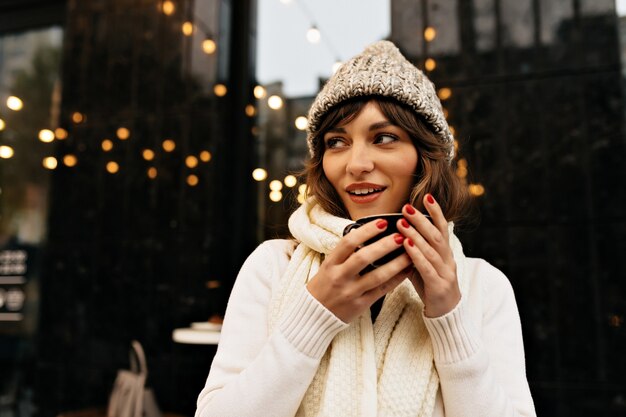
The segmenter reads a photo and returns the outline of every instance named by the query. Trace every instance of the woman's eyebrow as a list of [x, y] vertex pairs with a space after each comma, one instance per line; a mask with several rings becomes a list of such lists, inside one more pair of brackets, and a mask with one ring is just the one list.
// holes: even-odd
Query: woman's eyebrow
[[346, 130], [344, 128], [340, 127], [335, 127], [328, 130], [327, 133], [346, 133]]
[[390, 126], [395, 126], [394, 124], [388, 121], [383, 121], [372, 124], [369, 128], [369, 131], [372, 131]]

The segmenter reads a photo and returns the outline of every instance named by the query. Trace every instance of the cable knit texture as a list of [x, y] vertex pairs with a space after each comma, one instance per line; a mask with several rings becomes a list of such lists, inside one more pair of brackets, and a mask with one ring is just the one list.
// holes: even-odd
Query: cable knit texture
[[369, 46], [361, 53], [342, 65], [329, 80], [315, 99], [310, 109], [308, 117], [308, 132], [307, 141], [311, 156], [314, 155], [313, 139], [317, 133], [324, 115], [333, 107], [342, 102], [351, 98], [375, 95], [392, 98], [408, 106], [421, 116], [448, 150], [448, 159], [452, 160], [454, 156], [454, 139], [446, 120], [433, 83], [416, 67], [407, 60], [391, 41], [379, 41]]
[[[434, 363], [433, 346], [423, 318], [423, 305], [411, 283], [407, 280], [387, 296], [374, 326], [368, 311], [335, 336], [322, 358], [321, 363], [298, 411], [298, 416], [344, 416], [348, 417], [387, 416], [431, 416], [434, 408], [439, 379]], [[300, 242], [293, 254], [286, 271], [272, 295], [269, 322], [270, 330], [279, 325], [286, 337], [293, 338], [292, 343], [305, 347], [315, 355], [316, 347], [304, 346], [310, 342], [322, 347], [326, 344], [293, 337], [297, 330], [287, 322], [296, 308], [308, 308], [301, 290], [318, 271], [323, 255], [330, 253], [338, 243], [349, 220], [332, 216], [324, 211], [311, 197], [290, 218], [289, 227], [292, 234]], [[460, 243], [454, 234], [450, 233], [462, 293], [466, 290], [463, 279], [465, 260]]]

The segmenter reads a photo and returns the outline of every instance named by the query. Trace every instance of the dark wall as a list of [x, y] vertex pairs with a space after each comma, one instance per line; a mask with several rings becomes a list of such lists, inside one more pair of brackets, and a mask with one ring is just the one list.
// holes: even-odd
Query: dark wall
[[[626, 330], [623, 323], [626, 312], [626, 271], [622, 261], [626, 243], [626, 188], [624, 115], [618, 22], [611, 2], [572, 1], [552, 2], [478, 1], [471, 2], [458, 1], [449, 11], [438, 1], [417, 2], [413, 7], [406, 2], [393, 2], [404, 17], [411, 6], [422, 25], [457, 33], [457, 52], [438, 52], [437, 40], [420, 43], [421, 51], [412, 55], [416, 64], [423, 66], [426, 58], [436, 58], [437, 68], [429, 74], [438, 87], [451, 87], [452, 97], [443, 102], [460, 143], [459, 157], [467, 159], [470, 175], [467, 181], [484, 185], [486, 192], [476, 199], [480, 213], [480, 224], [461, 234], [468, 255], [486, 258], [506, 273], [514, 287], [522, 320], [527, 358], [527, 372], [539, 416], [626, 416]], [[419, 33], [409, 20], [396, 19], [393, 38], [406, 50], [416, 49], [405, 33]], [[557, 21], [551, 40], [543, 31], [549, 21]], [[478, 47], [482, 32], [488, 31], [490, 46]], [[457, 26], [437, 26], [437, 21], [455, 25], [452, 13], [458, 16]], [[515, 37], [530, 40], [526, 46], [515, 45]]]
[[[251, 55], [247, 21], [254, 18], [251, 2], [216, 1], [214, 11], [198, 17], [194, 1], [176, 1], [176, 12], [169, 17], [158, 11], [159, 1], [70, 1], [68, 3], [63, 57], [61, 125], [69, 131], [69, 138], [57, 144], [57, 158], [74, 153], [80, 162], [73, 169], [62, 165], [54, 172], [50, 201], [49, 234], [42, 276], [36, 404], [42, 416], [54, 416], [60, 411], [105, 406], [117, 369], [127, 368], [130, 339], [140, 340], [147, 354], [150, 383], [163, 410], [192, 415], [197, 397], [207, 375], [215, 347], [177, 345], [171, 340], [173, 330], [224, 312], [226, 295], [244, 258], [255, 246], [253, 221], [256, 208], [252, 195], [251, 167], [255, 152], [242, 152], [249, 141], [250, 123], [243, 110], [250, 94]], [[202, 50], [180, 31], [185, 20], [208, 26], [210, 21], [221, 21], [219, 27], [210, 27], [218, 43], [218, 54], [202, 71], [213, 74], [211, 82], [191, 71]], [[187, 155], [199, 156], [201, 151], [211, 151], [212, 159], [191, 169], [185, 164]], [[213, 94], [213, 82], [227, 85], [228, 93], [222, 98]], [[126, 140], [117, 139], [117, 128], [128, 127], [131, 136]], [[163, 140], [172, 139], [177, 145], [173, 152], [163, 151]], [[108, 173], [105, 166], [113, 160], [119, 167], [118, 173]], [[104, 139], [113, 141], [113, 149], [105, 152], [101, 146]], [[155, 152], [153, 161], [143, 159], [144, 148]], [[221, 289], [207, 289], [207, 281], [220, 281]], [[199, 178], [196, 187], [186, 183], [191, 173]], [[85, 116], [82, 122], [73, 121], [75, 111]], [[147, 176], [150, 167], [157, 169], [156, 179]], [[231, 22], [237, 22], [240, 33], [233, 34]]]

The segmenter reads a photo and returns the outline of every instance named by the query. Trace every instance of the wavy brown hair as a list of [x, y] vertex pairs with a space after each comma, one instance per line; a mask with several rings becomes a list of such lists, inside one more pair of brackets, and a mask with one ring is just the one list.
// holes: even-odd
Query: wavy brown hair
[[375, 101], [382, 112], [389, 121], [405, 130], [409, 135], [418, 152], [419, 161], [415, 174], [414, 184], [409, 197], [410, 203], [418, 209], [424, 212], [423, 199], [427, 193], [431, 193], [440, 205], [447, 220], [457, 222], [462, 221], [468, 213], [470, 201], [466, 186], [464, 186], [455, 174], [453, 165], [447, 160], [447, 149], [432, 131], [412, 109], [392, 99], [370, 96], [349, 100], [331, 109], [320, 123], [320, 127], [313, 140], [313, 156], [306, 164], [303, 173], [305, 175], [308, 195], [315, 196], [320, 205], [330, 214], [346, 218], [351, 218], [336, 191], [323, 172], [323, 158], [325, 149], [323, 137], [330, 129], [347, 124], [356, 117], [368, 102]]

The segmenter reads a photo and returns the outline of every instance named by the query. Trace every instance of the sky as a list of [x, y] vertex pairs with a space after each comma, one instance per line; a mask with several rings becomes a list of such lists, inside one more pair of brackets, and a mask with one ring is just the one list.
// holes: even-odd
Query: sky
[[[345, 60], [362, 51], [366, 45], [389, 36], [390, 32], [390, 0], [259, 0], [258, 6], [257, 49], [257, 78], [261, 85], [283, 80], [283, 92], [286, 97], [310, 96], [318, 93], [318, 77], [329, 77], [332, 71], [332, 66], [336, 59]], [[314, 23], [321, 32], [321, 41], [315, 45], [306, 40], [306, 32]]]

